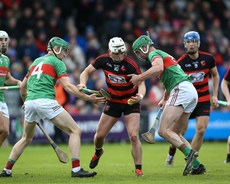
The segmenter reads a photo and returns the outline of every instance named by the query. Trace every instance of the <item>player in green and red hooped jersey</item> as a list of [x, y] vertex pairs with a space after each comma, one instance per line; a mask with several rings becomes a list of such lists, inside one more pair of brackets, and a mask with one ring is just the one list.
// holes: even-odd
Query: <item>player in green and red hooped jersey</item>
[[37, 121], [39, 123], [41, 119], [48, 119], [56, 126], [66, 132], [69, 136], [69, 148], [72, 161], [72, 166], [71, 177], [92, 177], [98, 173], [85, 171], [80, 167], [80, 143], [81, 129], [66, 110], [55, 100], [55, 96], [54, 87], [56, 80], [60, 81], [64, 89], [69, 93], [77, 97], [91, 102], [97, 104], [105, 103], [105, 97], [96, 97], [96, 95], [87, 95], [79, 91], [77, 87], [71, 83], [66, 71], [66, 67], [62, 60], [64, 59], [67, 54], [70, 45], [62, 39], [54, 36], [49, 42], [47, 48], [48, 54], [38, 58], [34, 61], [30, 67], [26, 76], [22, 82], [20, 92], [25, 105], [25, 113], [24, 130], [22, 138], [14, 145], [8, 161], [4, 170], [0, 173], [0, 177], [10, 177], [12, 174], [12, 167], [24, 150], [31, 142], [34, 136]]
[[[0, 30], [0, 87], [2, 87], [5, 85], [9, 86], [14, 85], [19, 85], [20, 87], [21, 81], [16, 79], [12, 77], [9, 70], [10, 62], [9, 58], [5, 55], [4, 55], [6, 52], [8, 48], [9, 41], [9, 37], [7, 33], [4, 31]], [[10, 125], [9, 119], [9, 115], [7, 106], [5, 102], [4, 95], [4, 91], [2, 90], [0, 90], [0, 148], [6, 138], [8, 137], [9, 133], [9, 123]]]
[[190, 145], [188, 141], [181, 136], [181, 131], [187, 122], [191, 113], [196, 106], [198, 100], [198, 96], [195, 88], [192, 84], [188, 76], [183, 71], [173, 57], [163, 51], [155, 49], [152, 41], [148, 36], [142, 35], [134, 42], [132, 47], [134, 52], [142, 61], [147, 61], [152, 63], [152, 67], [143, 73], [139, 75], [129, 75], [132, 77], [131, 80], [134, 85], [137, 85], [141, 82], [149, 78], [155, 77], [159, 77], [160, 81], [164, 84], [165, 89], [165, 93], [163, 99], [159, 102], [159, 106], [163, 106], [164, 110], [161, 117], [159, 129], [158, 131], [159, 135], [169, 142], [177, 147], [186, 157], [186, 165], [184, 170], [183, 175], [189, 174], [193, 167], [198, 167], [201, 163], [195, 158], [198, 156], [198, 152], [192, 150]]

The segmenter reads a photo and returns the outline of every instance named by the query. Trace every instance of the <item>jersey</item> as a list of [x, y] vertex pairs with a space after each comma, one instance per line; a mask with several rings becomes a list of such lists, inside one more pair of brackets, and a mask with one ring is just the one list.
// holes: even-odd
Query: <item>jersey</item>
[[27, 87], [27, 95], [26, 100], [40, 99], [42, 98], [55, 99], [55, 93], [54, 86], [56, 82], [56, 80], [61, 78], [62, 77], [67, 77], [67, 70], [65, 64], [55, 56], [51, 54], [46, 55], [38, 58], [34, 61], [30, 67], [26, 76], [28, 78]]
[[172, 92], [170, 91], [178, 84], [183, 81], [188, 81], [190, 82], [189, 78], [184, 72], [178, 64], [176, 60], [170, 55], [160, 50], [154, 50], [149, 53], [148, 58], [150, 62], [154, 62], [156, 60], [154, 59], [160, 58], [163, 60], [164, 68], [162, 73], [161, 73], [159, 77], [164, 86], [168, 92]]
[[229, 82], [230, 82], [230, 67], [229, 67], [224, 77], [225, 80]]
[[138, 87], [132, 88], [134, 87], [131, 81], [130, 82], [131, 77], [126, 76], [129, 74], [141, 74], [141, 72], [137, 64], [136, 64], [134, 60], [127, 56], [120, 62], [114, 62], [112, 59], [109, 55], [110, 54], [106, 54], [98, 57], [93, 61], [92, 66], [96, 69], [102, 69], [105, 75], [106, 80], [107, 88], [108, 91], [111, 96], [111, 102], [121, 103], [123, 104], [127, 104], [127, 100], [138, 93]]
[[211, 54], [205, 52], [199, 51], [199, 57], [195, 60], [191, 59], [188, 55], [189, 54], [185, 54], [178, 59], [178, 62], [184, 71], [190, 78], [197, 91], [198, 95], [198, 102], [201, 102], [210, 101], [210, 96], [208, 83], [209, 79], [210, 69], [211, 69], [216, 66], [215, 61], [215, 60]]
[[[3, 87], [5, 83], [7, 73], [9, 72], [10, 61], [8, 57], [2, 54], [1, 53], [0, 62], [0, 86], [2, 86]], [[1, 102], [5, 102], [4, 95], [4, 90], [0, 90], [0, 100]]]

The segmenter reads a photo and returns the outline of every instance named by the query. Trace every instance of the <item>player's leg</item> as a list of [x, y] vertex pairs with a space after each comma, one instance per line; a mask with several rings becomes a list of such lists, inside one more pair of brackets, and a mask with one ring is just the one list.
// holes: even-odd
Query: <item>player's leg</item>
[[89, 165], [91, 169], [95, 168], [98, 164], [98, 162], [104, 151], [102, 147], [103, 147], [105, 139], [105, 138], [111, 129], [118, 120], [120, 118], [113, 117], [108, 115], [104, 113], [103, 112], [99, 121], [96, 133], [94, 136], [95, 153], [94, 154], [92, 157]]
[[142, 169], [142, 146], [139, 137], [139, 127], [140, 117], [140, 113], [132, 113], [124, 116], [125, 123], [129, 137], [131, 144], [131, 151], [135, 166], [136, 172], [136, 176], [143, 176]]
[[4, 116], [3, 116], [2, 112], [0, 112], [0, 148], [1, 146], [6, 139], [9, 135], [9, 123], [10, 125], [9, 118]]
[[7, 177], [11, 176], [12, 170], [12, 168], [24, 150], [31, 142], [33, 138], [35, 131], [36, 122], [32, 122], [30, 123], [25, 120], [24, 122], [24, 126], [22, 138], [15, 144], [12, 150], [5, 168], [4, 169], [0, 174], [0, 177]]
[[[174, 163], [174, 158], [176, 151], [176, 146], [175, 146], [171, 144], [169, 148], [169, 150], [168, 154], [166, 158], [166, 167], [173, 167]], [[185, 134], [188, 126], [188, 123], [186, 123], [183, 129], [181, 135], [182, 133], [182, 136]], [[187, 121], [187, 119], [183, 120], [186, 121]]]
[[228, 163], [230, 163], [230, 136], [228, 137], [227, 146], [227, 157], [225, 161], [223, 162], [227, 164]]
[[202, 145], [204, 137], [205, 132], [209, 122], [209, 116], [197, 116], [196, 119], [196, 132], [191, 144], [192, 148], [193, 149], [197, 151], [199, 151]]

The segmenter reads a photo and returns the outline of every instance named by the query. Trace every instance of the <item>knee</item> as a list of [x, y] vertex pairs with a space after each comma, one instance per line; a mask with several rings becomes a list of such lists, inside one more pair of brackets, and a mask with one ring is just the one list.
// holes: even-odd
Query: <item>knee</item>
[[164, 139], [165, 131], [161, 128], [159, 128], [158, 132], [159, 136], [163, 137]]
[[81, 127], [78, 127], [77, 125], [75, 126], [71, 129], [70, 129], [68, 134], [71, 135], [69, 134], [74, 134], [79, 136], [80, 137], [82, 132], [80, 128]]
[[206, 129], [207, 128], [204, 127], [197, 129], [196, 134], [198, 134], [200, 136], [204, 136]]
[[4, 139], [8, 137], [9, 135], [9, 130], [3, 129], [1, 131], [0, 129], [0, 134]]
[[138, 136], [135, 134], [131, 134], [130, 137], [131, 144], [136, 145], [138, 141]]

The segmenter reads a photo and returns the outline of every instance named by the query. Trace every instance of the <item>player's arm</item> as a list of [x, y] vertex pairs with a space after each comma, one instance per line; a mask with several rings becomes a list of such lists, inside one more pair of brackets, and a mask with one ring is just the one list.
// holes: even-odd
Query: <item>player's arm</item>
[[133, 74], [127, 75], [132, 77], [130, 81], [135, 85], [139, 85], [141, 81], [143, 81], [150, 78], [159, 76], [163, 71], [164, 70], [164, 66], [162, 58], [158, 57], [157, 58], [156, 57], [152, 63], [152, 67], [148, 69], [148, 70], [143, 73], [139, 75], [137, 75]]
[[22, 82], [20, 86], [20, 94], [23, 101], [24, 102], [26, 98], [27, 94], [27, 83], [28, 79], [25, 77]]
[[9, 71], [6, 75], [5, 85], [9, 86], [16, 85], [20, 86], [21, 82], [21, 81], [16, 79], [11, 76], [10, 72]]
[[210, 73], [212, 78], [213, 86], [213, 94], [212, 98], [214, 107], [218, 107], [218, 94], [219, 80], [219, 76], [216, 65], [215, 68], [214, 66], [211, 70], [210, 68]]
[[89, 64], [81, 74], [80, 77], [80, 84], [78, 86], [79, 90], [80, 89], [84, 87], [86, 87], [87, 82], [90, 75], [95, 71], [97, 70], [90, 64], [90, 66]]
[[75, 85], [71, 84], [69, 77], [63, 77], [59, 79], [63, 87], [68, 93], [73, 95], [84, 100], [89, 101], [96, 104], [100, 104], [105, 102], [105, 98], [103, 97], [96, 97], [96, 95], [95, 94], [89, 95], [87, 95], [81, 92], [80, 91]]
[[229, 89], [228, 84], [229, 86], [229, 81], [228, 81], [224, 79], [223, 79], [221, 83], [221, 89], [228, 103], [228, 106], [230, 106], [230, 96]]

